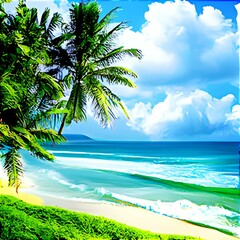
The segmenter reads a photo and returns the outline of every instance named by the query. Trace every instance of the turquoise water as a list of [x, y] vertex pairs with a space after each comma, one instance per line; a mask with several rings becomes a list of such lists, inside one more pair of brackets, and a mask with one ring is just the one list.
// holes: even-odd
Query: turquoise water
[[69, 141], [62, 145], [46, 147], [56, 156], [56, 161], [52, 163], [36, 159], [24, 152], [23, 156], [26, 176], [34, 182], [35, 190], [42, 194], [61, 198], [91, 202], [113, 202], [127, 205], [132, 204], [163, 215], [194, 221], [215, 227], [228, 230], [239, 236], [240, 205], [239, 192], [239, 143], [223, 142], [118, 142], [96, 141], [79, 141], [68, 135]]

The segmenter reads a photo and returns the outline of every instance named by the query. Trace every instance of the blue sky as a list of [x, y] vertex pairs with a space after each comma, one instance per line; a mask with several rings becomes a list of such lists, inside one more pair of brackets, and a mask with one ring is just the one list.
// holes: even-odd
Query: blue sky
[[126, 60], [123, 65], [132, 69], [138, 74], [139, 78], [136, 82], [138, 88], [133, 90], [122, 87], [112, 88], [120, 95], [128, 109], [132, 119], [128, 122], [121, 114], [111, 129], [103, 129], [99, 128], [96, 121], [91, 118], [85, 123], [78, 125], [73, 125], [65, 131], [69, 133], [77, 129], [82, 133], [97, 139], [136, 140], [216, 140], [224, 141], [237, 140], [239, 136], [239, 57], [237, 45], [238, 38], [237, 33], [237, 10], [235, 6], [238, 1], [177, 1], [169, 2], [161, 1], [156, 2], [150, 1], [100, 1], [104, 14], [115, 6], [123, 8], [118, 14], [116, 21], [128, 21], [129, 27], [121, 38], [121, 43], [127, 47], [137, 47], [143, 50], [144, 56], [143, 61]]
[[[155, 140], [166, 141], [171, 140], [176, 141], [180, 140], [223, 141], [239, 140], [240, 113], [239, 96], [239, 37], [238, 26], [240, 19], [240, 4], [235, 1], [185, 1], [178, 0], [174, 1], [99, 1], [103, 15], [118, 5], [123, 9], [116, 14], [115, 22], [127, 21], [129, 26], [119, 37], [119, 44], [128, 48], [133, 47], [141, 49], [144, 55], [143, 60], [127, 59], [119, 64], [135, 71], [139, 77], [136, 81], [137, 89], [129, 89], [125, 87], [117, 86], [111, 88], [122, 98], [132, 119], [128, 120], [120, 113], [116, 121], [110, 128], [102, 129], [89, 111], [88, 122], [73, 124], [65, 129], [64, 133], [85, 134], [95, 139], [108, 140]], [[66, 0], [57, 1], [52, 0], [44, 1], [28, 0], [28, 6], [35, 6], [41, 9], [48, 5], [52, 11], [59, 11], [66, 15], [69, 4]]]

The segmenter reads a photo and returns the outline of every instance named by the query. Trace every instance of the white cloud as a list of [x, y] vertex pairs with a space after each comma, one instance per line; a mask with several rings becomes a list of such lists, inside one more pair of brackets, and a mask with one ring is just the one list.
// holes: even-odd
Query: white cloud
[[[175, 2], [168, 1], [164, 3], [156, 2], [149, 5], [149, 9], [145, 14], [146, 23], [142, 27], [141, 31], [135, 32], [130, 28], [125, 30], [120, 37], [119, 42], [123, 46], [143, 49], [144, 58], [140, 61], [132, 58], [124, 61], [124, 66], [136, 71], [140, 78], [136, 81], [137, 89], [132, 89], [122, 86], [111, 86], [112, 90], [118, 95], [127, 100], [127, 106], [135, 106], [129, 110], [132, 119], [127, 124], [133, 129], [142, 132], [153, 139], [191, 139], [201, 135], [207, 139], [214, 134], [225, 136], [239, 133], [240, 105], [234, 105], [234, 96], [229, 94], [220, 99], [212, 97], [208, 92], [197, 90], [186, 93], [182, 88], [191, 89], [199, 88], [198, 83], [201, 87], [208, 86], [208, 82], [221, 81], [235, 81], [235, 85], [238, 86], [239, 63], [237, 49], [237, 40], [240, 44], [239, 33], [235, 33], [231, 20], [225, 18], [220, 11], [210, 6], [206, 6], [201, 14], [197, 14], [195, 6], [187, 1], [176, 0]], [[54, 0], [43, 1], [35, 0], [28, 0], [27, 5], [31, 7], [37, 7], [41, 13], [47, 6], [51, 9], [51, 13], [58, 12], [62, 13], [66, 21], [70, 5], [67, 0], [61, 0], [58, 5]], [[236, 8], [238, 12], [237, 21], [240, 30], [240, 4], [236, 4]], [[87, 111], [88, 117], [94, 118], [89, 105]], [[14, 3], [6, 4], [8, 9], [13, 9]], [[159, 94], [161, 99], [167, 90], [167, 97], [159, 101]], [[150, 103], [143, 103], [148, 98]]]
[[139, 102], [138, 104], [137, 102], [132, 110], [130, 110], [130, 116], [131, 122], [126, 125], [129, 125], [132, 129], [140, 131], [142, 130], [142, 122], [145, 117], [151, 114], [152, 108], [151, 110], [151, 105], [150, 103], [146, 104]]
[[219, 32], [224, 32], [224, 28], [227, 28], [231, 27], [232, 21], [231, 19], [227, 19], [226, 21], [221, 11], [217, 9], [215, 9], [211, 6], [205, 6], [203, 9], [203, 15], [202, 13], [199, 17], [200, 22], [202, 22], [205, 26], [209, 28], [216, 34]]
[[240, 46], [240, 3], [239, 3], [235, 5], [235, 7], [237, 11], [237, 18], [236, 18], [238, 29], [238, 46]]
[[200, 90], [196, 90], [190, 93], [178, 92], [171, 92], [167, 93], [167, 97], [163, 101], [158, 103], [152, 107], [150, 104], [138, 103], [130, 110], [131, 121], [126, 124], [134, 130], [142, 131], [147, 135], [154, 139], [162, 140], [163, 139], [186, 139], [193, 138], [198, 135], [206, 136], [219, 133], [223, 131], [232, 131], [232, 126], [236, 124], [237, 118], [239, 118], [240, 109], [239, 105], [235, 105], [232, 109], [235, 99], [233, 95], [229, 94], [220, 99], [215, 98], [205, 91]]
[[231, 113], [226, 115], [227, 117], [227, 121], [238, 120], [240, 120], [240, 105], [235, 105], [234, 107], [233, 105], [232, 111]]
[[155, 2], [149, 5], [149, 11], [145, 13], [145, 17], [146, 21], [145, 25], [143, 26], [142, 33], [154, 42], [156, 45], [161, 46], [164, 44], [168, 44], [169, 40], [173, 37], [178, 36], [184, 33], [187, 27], [189, 28], [192, 23], [196, 21], [196, 13], [195, 6], [186, 1], [183, 1], [178, 0], [174, 2], [168, 1], [163, 4]]
[[127, 47], [135, 47], [141, 49], [144, 56], [142, 61], [133, 60], [129, 60], [125, 62], [128, 67], [133, 69], [138, 73], [140, 78], [138, 83], [148, 85], [160, 86], [167, 85], [179, 85], [192, 83], [196, 84], [207, 85], [209, 81], [217, 81], [221, 80], [228, 81], [238, 77], [238, 68], [237, 35], [234, 30], [230, 19], [225, 19], [221, 11], [210, 6], [204, 7], [202, 14], [197, 14], [195, 6], [187, 1], [176, 0], [175, 2], [167, 1], [164, 3], [156, 2], [149, 5], [149, 9], [145, 14], [146, 23], [142, 27], [141, 31], [135, 32], [130, 29], [125, 30], [120, 38], [120, 43]]
[[232, 125], [233, 130], [237, 132], [239, 135], [240, 133], [240, 105], [235, 105], [234, 107], [233, 105], [232, 112], [228, 114], [226, 114], [227, 119], [226, 122], [227, 123], [228, 123]]
[[125, 99], [138, 98], [144, 99], [145, 98], [150, 98], [152, 95], [153, 94], [151, 90], [143, 89], [142, 88], [138, 86], [135, 88], [130, 88], [126, 86], [122, 85], [112, 85], [108, 87], [114, 92], [114, 93], [120, 97]]
[[[202, 54], [201, 59], [203, 62], [203, 63], [219, 66], [219, 67], [222, 65], [218, 64], [226, 58], [229, 59], [234, 59], [234, 55], [236, 55], [236, 49], [234, 48], [233, 47], [235, 43], [235, 34], [233, 33], [228, 33], [230, 34], [225, 34], [225, 35], [216, 39], [212, 48]], [[215, 60], [218, 59], [218, 61]]]

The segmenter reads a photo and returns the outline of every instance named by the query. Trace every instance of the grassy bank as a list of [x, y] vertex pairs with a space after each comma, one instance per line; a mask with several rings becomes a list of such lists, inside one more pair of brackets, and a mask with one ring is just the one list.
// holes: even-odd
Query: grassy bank
[[132, 239], [130, 240], [139, 239], [187, 240], [199, 239], [199, 238], [170, 235], [154, 234], [150, 232], [141, 230], [121, 224], [111, 220], [102, 217], [98, 217], [83, 213], [79, 213], [54, 207], [42, 206], [37, 206], [29, 204], [10, 196], [0, 195], [0, 240], [13, 239], [25, 240], [50, 239], [81, 239], [85, 240], [104, 239], [114, 240], [121, 239]]

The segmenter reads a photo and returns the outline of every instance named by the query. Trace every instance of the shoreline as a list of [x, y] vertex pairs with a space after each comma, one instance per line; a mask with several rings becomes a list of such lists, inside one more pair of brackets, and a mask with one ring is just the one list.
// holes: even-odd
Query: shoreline
[[155, 233], [170, 234], [182, 235], [189, 236], [198, 237], [202, 238], [206, 240], [235, 240], [240, 239], [234, 236], [231, 236], [214, 229], [209, 228], [200, 226], [181, 220], [161, 215], [142, 208], [139, 208], [130, 206], [118, 205], [109, 203], [94, 203], [82, 202], [78, 200], [63, 199], [37, 194], [35, 194], [43, 199], [43, 205], [48, 206], [52, 206], [64, 208], [66, 209], [83, 213], [87, 213], [92, 215], [105, 217], [127, 225], [138, 228], [143, 230], [147, 230]]
[[95, 203], [83, 202], [79, 200], [66, 199], [43, 195], [31, 189], [29, 184], [25, 184], [19, 189], [19, 193], [17, 195], [15, 188], [7, 186], [7, 180], [0, 180], [0, 194], [11, 195], [31, 204], [47, 206], [59, 207], [78, 212], [91, 214], [92, 215], [105, 217], [130, 226], [156, 233], [181, 235], [199, 237], [208, 240], [235, 240], [240, 239], [234, 236], [231, 236], [214, 229], [200, 226], [181, 220], [161, 215], [142, 208], [106, 203]]
[[39, 205], [43, 205], [44, 200], [40, 197], [39, 198], [36, 194], [29, 192], [24, 192], [24, 186], [19, 188], [18, 191], [18, 193], [16, 193], [16, 189], [13, 187], [8, 187], [8, 185], [7, 181], [0, 178], [0, 194], [9, 195], [17, 198], [31, 204]]

